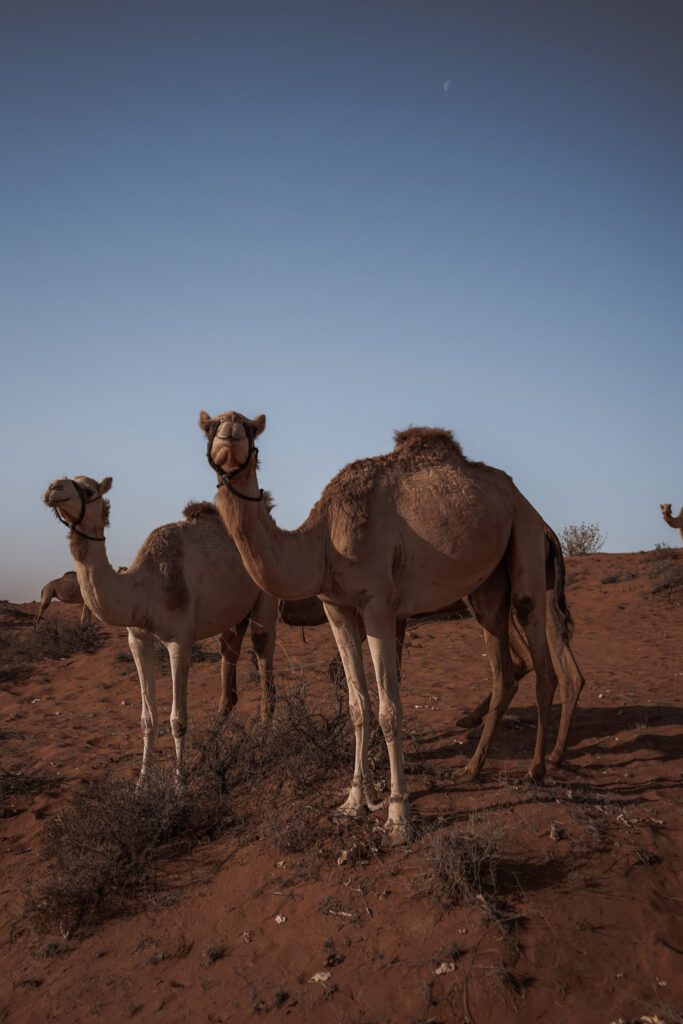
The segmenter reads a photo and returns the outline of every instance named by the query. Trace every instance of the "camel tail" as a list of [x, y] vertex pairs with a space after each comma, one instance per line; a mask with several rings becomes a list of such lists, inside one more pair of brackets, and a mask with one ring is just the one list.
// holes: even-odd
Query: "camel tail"
[[548, 547], [546, 559], [546, 585], [548, 590], [553, 589], [555, 600], [556, 611], [564, 643], [569, 643], [573, 634], [574, 623], [566, 601], [565, 590], [565, 564], [560, 542], [557, 536], [546, 524], [546, 536]]

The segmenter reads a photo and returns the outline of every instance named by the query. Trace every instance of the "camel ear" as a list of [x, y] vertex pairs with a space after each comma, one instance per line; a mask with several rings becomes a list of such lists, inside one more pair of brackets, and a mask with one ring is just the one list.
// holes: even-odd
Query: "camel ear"
[[252, 421], [254, 426], [255, 432], [255, 436], [259, 436], [265, 429], [266, 425], [266, 416], [263, 414], [261, 414]]
[[112, 488], [113, 481], [112, 477], [105, 477], [98, 485], [98, 491], [101, 496], [106, 493]]
[[208, 424], [210, 423], [212, 418], [206, 411], [202, 410], [199, 415], [199, 425], [202, 430], [206, 432]]

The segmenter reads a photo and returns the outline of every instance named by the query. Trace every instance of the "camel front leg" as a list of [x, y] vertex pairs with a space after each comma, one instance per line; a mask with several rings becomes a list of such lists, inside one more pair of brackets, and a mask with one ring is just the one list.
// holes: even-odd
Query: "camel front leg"
[[172, 688], [173, 696], [170, 722], [176, 750], [176, 771], [178, 778], [182, 781], [184, 766], [184, 753], [185, 737], [187, 729], [187, 688], [192, 646], [192, 641], [188, 639], [181, 642], [175, 641], [166, 644], [169, 655], [172, 678]]
[[155, 687], [156, 666], [157, 662], [153, 636], [138, 629], [128, 628], [128, 641], [138, 674], [141, 692], [141, 728], [143, 740], [143, 759], [137, 787], [142, 786], [149, 773], [153, 760], [154, 748], [158, 727]]
[[396, 644], [396, 625], [395, 612], [388, 602], [371, 601], [363, 610], [363, 617], [367, 633], [369, 647], [377, 682], [379, 699], [379, 720], [388, 750], [391, 778], [388, 816], [385, 827], [388, 840], [393, 846], [410, 842], [411, 834], [409, 809], [405, 783], [402, 749], [402, 709], [399, 690], [399, 674]]
[[405, 638], [407, 626], [407, 619], [396, 620], [396, 639], [395, 643], [396, 647], [396, 655], [399, 681], [400, 683], [402, 672], [402, 660], [405, 643]]
[[238, 701], [237, 684], [237, 675], [236, 668], [240, 653], [243, 640], [249, 620], [246, 618], [235, 627], [219, 635], [219, 646], [221, 657], [221, 697], [219, 702], [218, 715], [227, 716]]
[[355, 745], [354, 774], [347, 799], [338, 809], [340, 813], [350, 816], [362, 816], [368, 809], [373, 810], [377, 808], [370, 795], [371, 784], [368, 757], [370, 701], [363, 665], [361, 639], [356, 611], [352, 609], [325, 604], [324, 609], [337, 644], [348, 687], [350, 717], [354, 729]]

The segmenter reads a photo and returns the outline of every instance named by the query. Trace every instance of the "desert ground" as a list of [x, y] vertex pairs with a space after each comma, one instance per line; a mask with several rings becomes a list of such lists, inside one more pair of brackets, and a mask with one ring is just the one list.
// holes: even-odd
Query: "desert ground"
[[[573, 649], [586, 678], [565, 762], [537, 786], [525, 779], [535, 731], [533, 676], [522, 681], [481, 777], [471, 782], [458, 774], [476, 744], [477, 732], [456, 728], [456, 719], [487, 693], [488, 674], [481, 631], [473, 621], [422, 623], [408, 632], [402, 685], [405, 749], [416, 837], [410, 847], [382, 847], [383, 810], [357, 823], [332, 815], [350, 781], [351, 738], [346, 711], [327, 672], [335, 645], [327, 626], [305, 632], [282, 625], [277, 643], [277, 749], [256, 721], [259, 693], [246, 639], [238, 671], [240, 700], [229, 725], [211, 724], [220, 688], [215, 642], [202, 643], [189, 680], [189, 778], [180, 794], [172, 778], [173, 745], [168, 726], [170, 675], [158, 676], [161, 725], [158, 778], [147, 797], [132, 794], [141, 758], [138, 682], [122, 628], [84, 627], [94, 649], [60, 654], [61, 638], [78, 634], [80, 609], [53, 604], [34, 633], [35, 604], [0, 603], [3, 650], [0, 677], [0, 944], [0, 1020], [9, 1022], [122, 1020], [236, 1022], [260, 1018], [333, 1024], [539, 1022], [565, 1024], [683, 1021], [683, 549], [629, 554], [601, 554], [568, 559], [568, 600], [575, 622]], [[141, 814], [157, 815], [155, 798], [172, 823], [147, 844], [139, 839]], [[381, 788], [384, 771], [380, 742], [372, 743]]]

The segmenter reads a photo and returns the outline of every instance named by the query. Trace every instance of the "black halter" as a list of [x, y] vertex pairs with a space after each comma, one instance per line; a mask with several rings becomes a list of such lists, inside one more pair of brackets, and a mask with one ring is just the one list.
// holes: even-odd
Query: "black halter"
[[248, 451], [245, 461], [232, 470], [225, 472], [214, 461], [211, 453], [213, 442], [220, 425], [220, 420], [212, 425], [208, 434], [207, 449], [207, 459], [212, 469], [216, 472], [218, 479], [218, 487], [225, 486], [233, 494], [242, 500], [256, 502], [261, 501], [264, 493], [263, 489], [259, 489], [259, 496], [250, 496], [238, 491], [232, 484], [232, 480], [248, 466], [252, 458], [258, 456], [258, 449], [254, 444], [254, 434], [253, 429], [247, 422], [242, 421], [248, 443]]
[[60, 522], [67, 527], [69, 531], [87, 539], [98, 542], [104, 542], [105, 538], [88, 535], [77, 529], [84, 517], [86, 509], [86, 505], [93, 503], [98, 500], [102, 500], [102, 496], [98, 494], [94, 497], [87, 499], [85, 490], [72, 478], [70, 481], [76, 490], [81, 502], [81, 508], [79, 516], [74, 523], [65, 520], [60, 513], [58, 508], [53, 505], [53, 511]]

